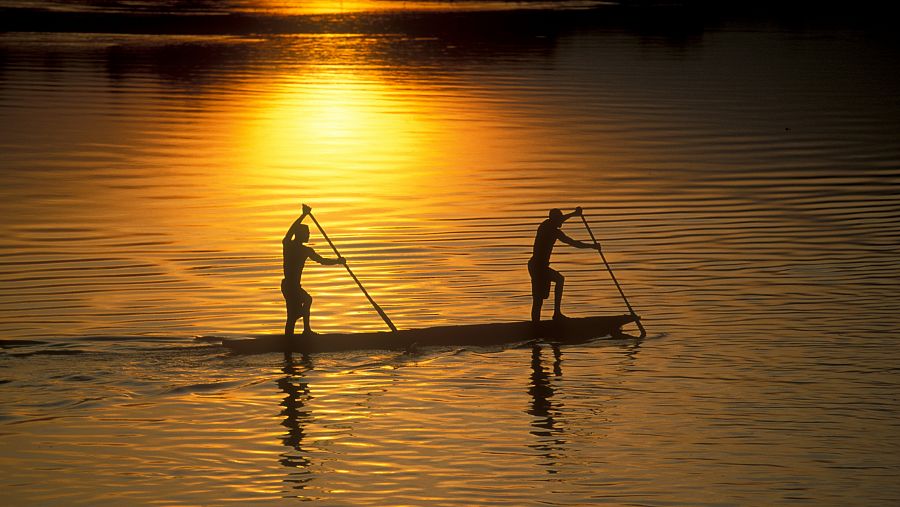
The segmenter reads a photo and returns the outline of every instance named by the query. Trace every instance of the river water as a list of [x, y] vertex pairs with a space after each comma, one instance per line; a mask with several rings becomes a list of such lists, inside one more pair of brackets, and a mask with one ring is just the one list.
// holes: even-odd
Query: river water
[[[900, 346], [900, 83], [893, 73], [900, 63], [897, 38], [849, 24], [798, 25], [734, 19], [678, 31], [565, 17], [546, 29], [507, 27], [502, 35], [445, 28], [467, 16], [429, 13], [435, 35], [380, 29], [382, 21], [355, 21], [353, 33], [110, 34], [11, 32], [0, 34], [0, 280], [0, 481], [7, 504], [170, 505], [286, 504], [312, 499], [323, 505], [886, 505], [900, 502]], [[549, 209], [582, 206], [620, 283], [648, 330], [647, 338], [601, 339], [585, 345], [368, 351], [302, 356], [235, 356], [206, 338], [276, 333], [283, 325], [280, 240], [304, 203], [308, 204], [362, 282], [399, 328], [528, 319], [531, 300], [526, 264], [534, 231]], [[319, 331], [379, 330], [385, 327], [343, 269], [310, 264], [303, 285], [314, 295], [313, 326]], [[627, 312], [597, 253], [558, 245], [553, 265], [566, 275], [565, 311], [573, 317]], [[576, 240], [589, 238], [579, 220], [563, 227]], [[333, 255], [313, 225], [312, 247], [324, 255]]]

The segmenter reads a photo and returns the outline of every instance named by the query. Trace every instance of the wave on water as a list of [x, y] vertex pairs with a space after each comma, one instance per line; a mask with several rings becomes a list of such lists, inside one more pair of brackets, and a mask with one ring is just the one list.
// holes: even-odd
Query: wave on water
[[223, 381], [221, 382], [211, 382], [177, 386], [167, 390], [162, 394], [170, 395], [197, 394], [222, 391], [241, 387], [254, 384], [243, 381]]
[[35, 356], [67, 356], [94, 353], [111, 353], [185, 351], [194, 349], [201, 350], [209, 350], [211, 345], [217, 345], [221, 344], [221, 337], [207, 340], [203, 339], [193, 341], [180, 337], [117, 336], [85, 336], [83, 337], [55, 337], [50, 340], [26, 340], [16, 339], [0, 340], [0, 356], [14, 357], [21, 358]]

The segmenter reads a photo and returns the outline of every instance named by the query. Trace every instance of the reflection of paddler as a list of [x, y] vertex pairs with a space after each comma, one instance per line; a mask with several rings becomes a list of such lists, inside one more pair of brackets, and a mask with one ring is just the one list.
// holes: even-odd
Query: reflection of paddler
[[281, 283], [281, 289], [286, 304], [287, 316], [284, 332], [285, 336], [293, 336], [295, 324], [298, 318], [302, 315], [304, 324], [304, 333], [311, 333], [310, 320], [311, 305], [313, 300], [309, 293], [302, 288], [301, 277], [306, 260], [310, 258], [323, 265], [345, 264], [345, 258], [329, 259], [323, 258], [310, 247], [303, 244], [309, 239], [309, 227], [301, 223], [305, 217], [311, 213], [311, 208], [304, 204], [302, 208], [302, 214], [290, 227], [283, 239], [283, 264], [284, 278]]
[[[313, 369], [309, 356], [303, 355], [301, 359], [302, 370], [295, 365], [292, 353], [285, 353], [284, 358], [284, 365], [282, 369], [285, 375], [276, 382], [279, 387], [286, 396], [280, 404], [285, 408], [281, 413], [285, 418], [281, 424], [287, 428], [287, 432], [282, 438], [282, 443], [292, 449], [282, 454], [280, 461], [284, 466], [292, 468], [306, 468], [310, 466], [310, 461], [306, 456], [306, 451], [301, 447], [305, 436], [304, 425], [311, 420], [311, 412], [305, 407], [305, 403], [310, 397], [309, 385], [303, 380], [303, 370]], [[307, 472], [301, 472], [305, 477], [292, 478], [287, 482], [295, 482], [299, 488], [310, 479]]]
[[[548, 474], [557, 474], [561, 461], [565, 455], [565, 447], [566, 441], [563, 433], [564, 425], [558, 424], [557, 417], [562, 415], [561, 409], [562, 405], [553, 403], [552, 399], [555, 394], [555, 388], [548, 372], [542, 363], [542, 345], [534, 344], [532, 348], [532, 372], [530, 385], [528, 391], [532, 398], [530, 406], [525, 412], [533, 417], [531, 423], [532, 428], [530, 433], [536, 437], [537, 441], [529, 446], [540, 452], [542, 457], [541, 464], [545, 466]], [[552, 345], [554, 358], [553, 367], [554, 374], [559, 377], [562, 373], [560, 364], [561, 360], [561, 353], [557, 344]]]
[[559, 319], [564, 317], [560, 310], [564, 283], [564, 277], [558, 272], [550, 267], [550, 258], [556, 241], [559, 240], [577, 248], [593, 249], [600, 250], [600, 245], [586, 243], [572, 239], [562, 232], [560, 228], [565, 220], [574, 216], [579, 216], [583, 213], [581, 207], [577, 207], [573, 212], [564, 215], [559, 209], [552, 209], [549, 213], [549, 218], [542, 222], [537, 230], [533, 248], [533, 255], [528, 262], [528, 268], [532, 283], [532, 291], [533, 303], [531, 317], [534, 322], [539, 321], [543, 300], [549, 297], [551, 281], [555, 284], [553, 319]]

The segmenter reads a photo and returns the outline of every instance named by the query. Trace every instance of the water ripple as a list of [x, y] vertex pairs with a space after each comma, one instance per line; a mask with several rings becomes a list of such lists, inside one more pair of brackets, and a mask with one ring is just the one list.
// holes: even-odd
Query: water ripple
[[[900, 150], [896, 84], [883, 70], [896, 67], [896, 54], [858, 31], [721, 28], [679, 45], [619, 29], [595, 27], [513, 40], [453, 36], [359, 35], [218, 37], [4, 34], [0, 39], [0, 369], [4, 491], [26, 503], [281, 504], [288, 498], [340, 505], [583, 504], [699, 505], [812, 503], [830, 505], [897, 503], [897, 355]], [[206, 337], [269, 334], [283, 325], [280, 241], [306, 201], [370, 293], [400, 327], [526, 319], [532, 302], [526, 265], [535, 229], [550, 208], [582, 206], [620, 283], [651, 333], [646, 340], [605, 340], [569, 347], [435, 349], [402, 354], [373, 351], [303, 357], [231, 356]], [[385, 327], [343, 269], [309, 265], [303, 283], [315, 297], [314, 324], [319, 331], [377, 329]], [[626, 311], [597, 253], [559, 245], [553, 263], [566, 277], [565, 312], [575, 316]], [[579, 220], [563, 227], [575, 239], [589, 240]], [[313, 228], [312, 247], [330, 257], [330, 247]]]

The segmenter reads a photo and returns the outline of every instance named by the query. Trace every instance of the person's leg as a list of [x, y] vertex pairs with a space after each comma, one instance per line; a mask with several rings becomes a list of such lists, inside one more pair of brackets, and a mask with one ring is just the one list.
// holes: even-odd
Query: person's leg
[[300, 315], [300, 303], [296, 294], [289, 290], [284, 279], [282, 282], [282, 293], [285, 300], [286, 310], [286, 319], [284, 331], [284, 334], [287, 338], [293, 336], [294, 332], [295, 324]]
[[299, 314], [291, 314], [289, 311], [288, 313], [285, 325], [284, 334], [287, 337], [292, 337], [294, 334], [294, 330], [296, 321], [299, 317]]
[[539, 323], [543, 300], [549, 296], [549, 279], [546, 272], [546, 268], [534, 265], [533, 259], [528, 261], [528, 269], [531, 279], [532, 295], [533, 301], [531, 313], [532, 322]]
[[554, 290], [554, 309], [553, 318], [556, 319], [565, 317], [561, 311], [561, 305], [564, 286], [564, 277], [557, 271], [550, 269], [550, 273], [551, 279], [555, 285]]
[[312, 333], [312, 330], [310, 324], [311, 306], [313, 299], [306, 291], [301, 288], [300, 290], [301, 294], [301, 313], [303, 318], [304, 326], [304, 334], [308, 333]]
[[531, 313], [531, 318], [532, 322], [540, 322], [540, 316], [542, 307], [543, 299], [538, 295], [533, 295], [533, 301]]

